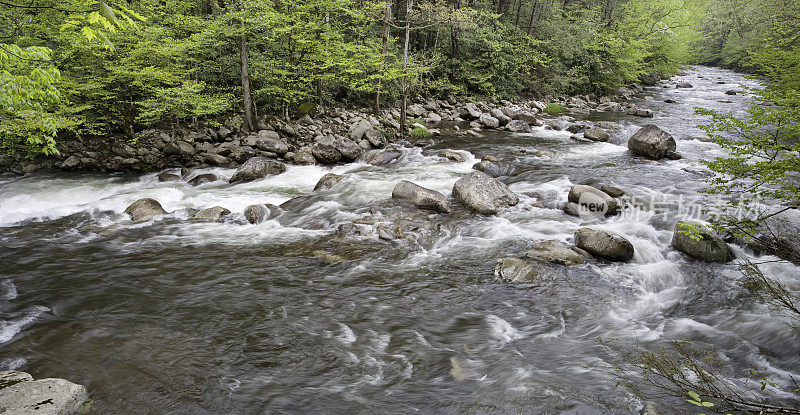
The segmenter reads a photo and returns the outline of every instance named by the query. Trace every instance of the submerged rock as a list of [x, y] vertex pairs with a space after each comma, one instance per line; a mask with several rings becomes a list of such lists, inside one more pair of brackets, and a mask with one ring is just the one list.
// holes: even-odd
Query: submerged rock
[[194, 177], [187, 182], [193, 186], [200, 186], [198, 185], [220, 180], [215, 174], [208, 173], [206, 174], [201, 174]]
[[634, 134], [628, 141], [628, 148], [634, 155], [641, 156], [654, 160], [659, 160], [663, 158], [669, 158], [680, 157], [675, 153], [676, 147], [676, 142], [672, 136], [658, 127], [652, 124], [648, 124], [643, 127]]
[[146, 220], [154, 216], [165, 214], [166, 212], [157, 200], [150, 198], [144, 198], [136, 201], [127, 207], [124, 212], [125, 213], [130, 215], [133, 221], [137, 221]]
[[255, 205], [250, 205], [246, 207], [243, 213], [247, 221], [252, 224], [258, 224], [277, 216], [279, 209], [277, 206], [270, 204], [257, 204]]
[[367, 160], [369, 164], [377, 166], [388, 164], [396, 160], [402, 156], [402, 154], [399, 150], [393, 149], [386, 149], [386, 150], [370, 155]]
[[276, 175], [286, 171], [286, 167], [283, 163], [263, 157], [252, 157], [234, 173], [229, 182], [232, 183], [252, 181], [263, 178], [269, 175]]
[[498, 281], [520, 283], [527, 283], [534, 282], [545, 279], [551, 279], [558, 274], [556, 271], [545, 264], [537, 261], [526, 261], [528, 260], [512, 257], [498, 259], [494, 272], [495, 277]]
[[392, 194], [392, 198], [400, 200], [421, 209], [427, 209], [442, 213], [450, 213], [452, 210], [445, 196], [439, 192], [434, 190], [425, 188], [409, 181], [403, 180], [398, 183], [394, 188]]
[[343, 176], [332, 173], [327, 173], [318, 181], [313, 190], [315, 191], [320, 190], [326, 190], [332, 188], [342, 181]]
[[203, 209], [199, 211], [193, 215], [192, 219], [197, 221], [208, 222], [220, 222], [223, 218], [231, 213], [228, 209], [218, 206], [209, 208]]
[[609, 142], [610, 136], [606, 131], [598, 127], [594, 127], [584, 131], [584, 137], [593, 141], [602, 142]]
[[623, 190], [613, 186], [608, 185], [604, 185], [599, 189], [610, 196], [614, 198], [619, 198], [625, 195], [625, 193]]
[[584, 264], [584, 257], [567, 246], [557, 241], [545, 241], [537, 244], [532, 249], [527, 251], [525, 255], [530, 258], [543, 262], [548, 262], [567, 266]]
[[577, 204], [582, 211], [588, 214], [607, 215], [615, 215], [618, 211], [618, 204], [616, 200], [606, 193], [594, 187], [586, 185], [573, 185], [568, 194], [568, 201]]
[[475, 170], [480, 171], [486, 174], [491, 177], [497, 177], [509, 174], [510, 169], [507, 165], [492, 161], [488, 160], [482, 160], [471, 167]]
[[182, 180], [180, 175], [170, 171], [165, 171], [158, 174], [158, 181], [161, 182], [169, 182], [178, 181]]
[[[78, 413], [88, 398], [87, 390], [84, 386], [73, 383], [64, 379], [50, 378], [32, 381], [29, 374], [26, 379], [0, 389], [0, 412], [11, 415], [68, 415]], [[8, 372], [1, 372], [1, 377]]]
[[514, 193], [504, 184], [484, 173], [479, 171], [474, 171], [461, 178], [454, 184], [453, 191], [453, 196], [460, 202], [477, 213], [489, 215], [494, 214], [507, 207], [519, 204], [519, 197]]
[[[675, 249], [690, 256], [707, 262], [726, 263], [735, 259], [735, 255], [729, 246], [720, 238], [712, 233], [710, 229], [700, 224], [690, 224], [683, 222], [678, 222], [673, 237], [672, 244]], [[696, 232], [691, 231], [692, 227], [695, 227]]]
[[448, 150], [446, 150], [439, 153], [438, 157], [444, 158], [451, 161], [458, 162], [463, 162], [465, 161], [465, 157], [461, 154], [454, 151]]
[[605, 231], [588, 228], [581, 228], [575, 232], [575, 240], [576, 246], [588, 252], [594, 256], [600, 257], [612, 261], [620, 261], [624, 262], [632, 259], [634, 255], [634, 248], [632, 244], [622, 236], [612, 232]]

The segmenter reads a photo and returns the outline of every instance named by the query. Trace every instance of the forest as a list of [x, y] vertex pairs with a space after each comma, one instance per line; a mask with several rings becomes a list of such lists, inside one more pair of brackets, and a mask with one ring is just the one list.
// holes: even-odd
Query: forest
[[395, 2], [328, 0], [294, 2], [243, 0], [238, 2], [158, 0], [114, 4], [91, 1], [37, 1], [29, 4], [4, 1], [1, 7], [3, 121], [0, 130], [5, 147], [23, 141], [51, 152], [56, 134], [106, 135], [123, 133], [133, 140], [137, 132], [155, 126], [181, 126], [210, 123], [232, 113], [241, 113], [250, 128], [258, 116], [268, 114], [298, 118], [318, 106], [397, 107], [404, 97], [539, 98], [590, 93], [603, 95], [648, 76], [666, 76], [679, 72], [686, 63], [705, 63], [773, 76], [782, 70], [764, 48], [771, 39], [797, 26], [793, 16], [797, 5], [784, 1], [755, 2], [734, 0], [685, 1], [681, 0], [558, 0]]
[[0, 0], [0, 413], [461, 413], [800, 414], [800, 5], [795, 0]]

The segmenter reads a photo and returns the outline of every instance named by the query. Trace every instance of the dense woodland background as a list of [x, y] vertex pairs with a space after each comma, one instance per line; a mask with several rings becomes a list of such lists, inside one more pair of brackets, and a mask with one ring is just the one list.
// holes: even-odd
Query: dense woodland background
[[53, 152], [52, 139], [58, 134], [106, 135], [125, 134], [132, 138], [142, 129], [211, 124], [232, 113], [242, 113], [247, 124], [268, 113], [292, 118], [315, 110], [314, 104], [368, 107], [398, 106], [404, 91], [408, 97], [508, 98], [547, 97], [585, 93], [606, 94], [643, 77], [674, 74], [688, 63], [704, 63], [775, 76], [763, 52], [777, 32], [797, 27], [797, 1], [704, 0], [463, 0], [431, 1], [309, 0], [296, 2], [265, 0], [145, 0], [104, 4], [89, 0], [5, 0], [0, 3], [0, 108], [3, 112], [0, 134], [6, 147], [25, 140], [35, 148]]

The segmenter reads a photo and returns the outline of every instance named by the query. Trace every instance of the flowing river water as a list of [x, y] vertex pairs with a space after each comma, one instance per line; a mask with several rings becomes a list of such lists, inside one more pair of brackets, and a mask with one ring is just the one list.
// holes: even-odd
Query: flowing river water
[[[579, 143], [566, 132], [538, 128], [531, 134], [491, 133], [484, 138], [444, 137], [431, 149], [406, 148], [400, 161], [382, 167], [359, 163], [334, 167], [290, 166], [285, 174], [235, 186], [223, 181], [192, 187], [183, 182], [158, 182], [156, 174], [132, 175], [50, 173], [0, 179], [0, 369], [23, 369], [38, 377], [62, 377], [88, 386], [96, 413], [120, 414], [325, 413], [637, 413], [648, 406], [662, 413], [697, 413], [682, 399], [652, 397], [644, 402], [618, 386], [602, 367], [621, 361], [618, 352], [598, 343], [599, 338], [655, 349], [683, 337], [713, 351], [731, 369], [730, 378], [745, 379], [756, 368], [784, 387], [800, 371], [799, 338], [774, 311], [750, 299], [735, 280], [742, 278], [735, 265], [706, 264], [675, 251], [670, 244], [682, 201], [695, 202], [704, 168], [697, 160], [723, 154], [717, 145], [696, 139], [703, 118], [693, 114], [694, 106], [737, 112], [746, 110], [748, 95], [725, 96], [725, 91], [757, 83], [730, 71], [700, 67], [639, 93], [635, 101], [656, 111], [654, 120], [597, 113], [583, 118], [618, 122], [610, 143]], [[662, 208], [642, 210], [591, 225], [624, 235], [636, 248], [630, 263], [592, 262], [565, 270], [561, 278], [530, 284], [500, 283], [492, 276], [496, 258], [521, 255], [536, 241], [552, 239], [568, 242], [584, 221], [532, 203], [562, 202], [572, 184], [615, 185], [633, 196], [663, 202]], [[390, 199], [393, 186], [403, 178], [451, 196], [453, 183], [485, 155], [497, 155], [513, 167], [501, 180], [522, 197], [519, 205], [494, 216], [472, 215], [459, 206], [449, 216], [400, 207]], [[309, 192], [327, 171], [347, 175], [339, 186], [314, 194], [276, 218], [257, 225], [187, 222], [192, 210], [218, 205], [240, 214], [249, 203], [279, 203]], [[645, 123], [654, 123], [674, 135], [682, 160], [652, 162], [630, 156], [625, 141]], [[170, 214], [144, 223], [132, 223], [122, 210], [142, 196], [156, 198]], [[797, 289], [800, 268], [782, 263], [765, 264], [765, 272]], [[379, 240], [373, 230], [378, 224], [404, 225], [409, 237], [393, 241]], [[454, 163], [436, 156], [441, 149], [457, 150], [467, 161]], [[737, 256], [755, 258], [746, 248], [733, 246]], [[675, 89], [676, 81], [691, 81], [693, 89]], [[207, 169], [228, 179], [233, 169]]]

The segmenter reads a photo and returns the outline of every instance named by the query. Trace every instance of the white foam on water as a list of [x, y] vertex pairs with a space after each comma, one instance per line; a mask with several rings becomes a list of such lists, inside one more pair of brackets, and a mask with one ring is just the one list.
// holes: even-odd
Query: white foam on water
[[514, 327], [507, 321], [496, 315], [490, 314], [485, 317], [486, 321], [489, 326], [489, 332], [490, 336], [499, 341], [499, 347], [501, 347], [512, 341], [520, 339], [524, 337], [522, 333]]
[[343, 323], [339, 323], [340, 333], [335, 337], [338, 341], [347, 346], [351, 346], [357, 339], [357, 338], [351, 328], [347, 325]]
[[35, 322], [36, 319], [42, 314], [50, 310], [49, 308], [41, 306], [32, 306], [22, 312], [20, 316], [4, 320], [0, 320], [0, 344], [8, 342], [12, 339], [25, 328]]
[[11, 279], [7, 277], [7, 279], [0, 280], [0, 300], [8, 301], [16, 299], [18, 295], [16, 287]]

